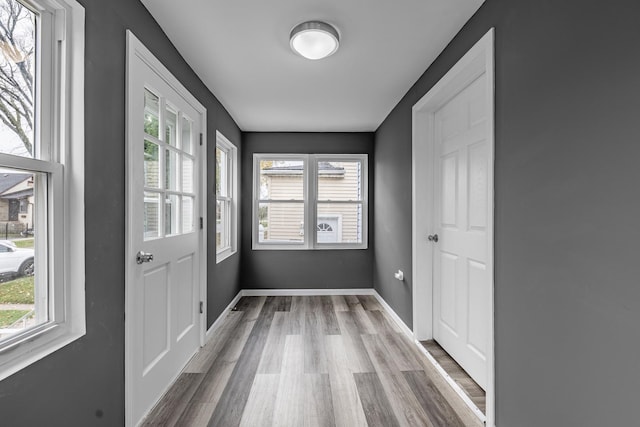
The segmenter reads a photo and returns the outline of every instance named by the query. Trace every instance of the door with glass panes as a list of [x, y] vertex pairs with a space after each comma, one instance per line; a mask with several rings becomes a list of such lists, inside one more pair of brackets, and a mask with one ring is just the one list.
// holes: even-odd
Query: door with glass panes
[[129, 396], [134, 424], [148, 411], [175, 378], [200, 345], [201, 320], [200, 309], [200, 244], [202, 237], [199, 223], [200, 209], [198, 162], [199, 140], [203, 115], [183, 87], [176, 88], [176, 81], [169, 82], [163, 73], [138, 56], [130, 54], [128, 98], [129, 114], [128, 168], [129, 274], [127, 311]]

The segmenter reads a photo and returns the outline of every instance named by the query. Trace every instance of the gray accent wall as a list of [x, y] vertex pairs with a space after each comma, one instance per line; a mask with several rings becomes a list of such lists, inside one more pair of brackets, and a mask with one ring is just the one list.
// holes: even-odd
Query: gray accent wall
[[[375, 134], [375, 288], [409, 326], [412, 322], [411, 269], [411, 108], [491, 27], [495, 27], [496, 44], [495, 283], [497, 425], [502, 427], [573, 426], [638, 426], [637, 406], [640, 401], [640, 267], [638, 245], [640, 241], [638, 184], [640, 180], [640, 54], [639, 2], [630, 0], [618, 0], [611, 2], [538, 0], [488, 0], [386, 118]], [[400, 267], [406, 273], [406, 284], [400, 285], [391, 274]]]
[[[373, 288], [372, 270], [373, 256], [373, 164], [373, 133], [277, 133], [245, 132], [243, 136], [241, 200], [243, 204], [241, 227], [242, 251], [242, 287], [249, 289], [265, 289], [276, 288], [280, 289], [303, 288], [319, 289], [332, 288]], [[368, 154], [369, 174], [369, 242], [368, 249], [362, 250], [252, 250], [251, 234], [252, 226], [252, 213], [253, 153], [355, 154]]]
[[[85, 122], [85, 154], [86, 258], [74, 261], [86, 263], [86, 293], [87, 335], [25, 369], [0, 382], [0, 424], [8, 426], [124, 426], [124, 386], [125, 228], [125, 88], [126, 30], [130, 29], [152, 51], [207, 109], [208, 142], [210, 158], [215, 146], [215, 132], [218, 128], [233, 142], [240, 145], [241, 133], [231, 117], [188, 66], [140, 2], [128, 0], [80, 0], [86, 10]], [[209, 303], [208, 324], [213, 322], [239, 290], [239, 254], [219, 265], [215, 264], [214, 209], [214, 162], [210, 160], [208, 182], [209, 240], [214, 246], [209, 248]]]

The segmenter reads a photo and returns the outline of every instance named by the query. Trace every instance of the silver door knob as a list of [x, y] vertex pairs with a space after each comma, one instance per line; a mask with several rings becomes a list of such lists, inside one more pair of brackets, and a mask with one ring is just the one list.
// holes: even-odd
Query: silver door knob
[[150, 262], [153, 261], [153, 254], [149, 253], [146, 253], [142, 251], [139, 251], [136, 255], [136, 260], [137, 264], [142, 264], [146, 262]]
[[438, 242], [438, 235], [436, 234], [432, 235], [429, 235], [428, 238], [429, 241]]

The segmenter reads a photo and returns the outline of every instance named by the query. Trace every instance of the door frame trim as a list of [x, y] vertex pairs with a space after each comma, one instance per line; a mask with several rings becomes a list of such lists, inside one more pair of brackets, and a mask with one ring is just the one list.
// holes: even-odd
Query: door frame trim
[[[488, 165], [488, 197], [490, 201], [488, 209], [488, 230], [489, 258], [487, 268], [489, 276], [491, 298], [489, 306], [490, 316], [490, 335], [487, 356], [488, 383], [486, 393], [487, 402], [486, 413], [486, 426], [495, 427], [495, 403], [494, 316], [494, 197], [495, 117], [494, 28], [492, 28], [412, 107], [412, 274], [413, 332], [415, 339], [421, 341], [433, 338], [433, 280], [432, 276], [433, 248], [425, 237], [430, 233], [434, 206], [433, 202], [434, 194], [432, 186], [420, 184], [426, 182], [434, 182], [434, 170], [429, 165], [434, 157], [434, 141], [433, 132], [435, 112], [464, 88], [482, 74], [486, 74], [487, 106], [487, 141], [489, 146]], [[422, 301], [431, 301], [425, 307]], [[430, 159], [426, 164], [420, 159]]]
[[[126, 182], [125, 253], [125, 426], [132, 426], [141, 420], [133, 420], [132, 399], [133, 382], [132, 377], [133, 350], [130, 344], [132, 337], [126, 314], [132, 312], [133, 308], [132, 288], [133, 272], [130, 267], [130, 261], [135, 256], [136, 250], [130, 246], [129, 235], [131, 228], [129, 209], [133, 196], [129, 190], [130, 173], [128, 160], [130, 147], [129, 142], [132, 137], [132, 130], [129, 125], [129, 99], [131, 95], [130, 90], [130, 67], [136, 57], [140, 59], [196, 110], [200, 114], [201, 129], [194, 132], [202, 134], [201, 147], [196, 141], [196, 149], [200, 146], [200, 152], [196, 157], [200, 159], [200, 170], [198, 196], [200, 200], [199, 215], [202, 219], [202, 227], [199, 231], [198, 242], [200, 254], [200, 266], [199, 295], [203, 305], [202, 313], [198, 313], [200, 346], [204, 345], [206, 337], [207, 303], [207, 195], [206, 187], [207, 179], [207, 110], [131, 31], [126, 30], [126, 53], [125, 128], [125, 164]], [[175, 372], [176, 377], [181, 372]], [[196, 224], [197, 230], [200, 224]]]

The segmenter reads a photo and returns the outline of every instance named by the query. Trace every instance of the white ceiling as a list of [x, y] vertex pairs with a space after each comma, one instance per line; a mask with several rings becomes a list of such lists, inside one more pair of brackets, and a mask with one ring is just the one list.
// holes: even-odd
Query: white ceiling
[[[243, 131], [374, 131], [396, 104], [485, 0], [194, 0], [141, 0], [192, 68], [222, 103]], [[340, 48], [333, 56], [319, 61], [307, 60], [293, 53], [289, 46], [289, 33], [294, 26], [306, 20], [323, 20], [335, 26], [341, 34]]]

